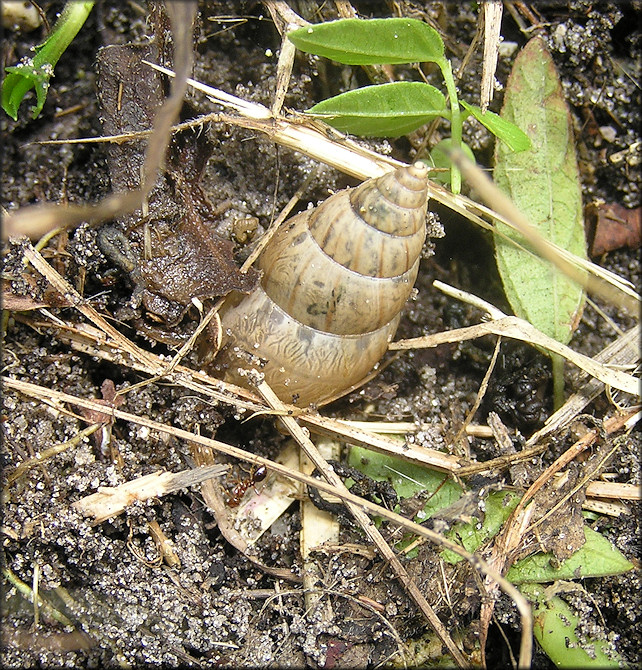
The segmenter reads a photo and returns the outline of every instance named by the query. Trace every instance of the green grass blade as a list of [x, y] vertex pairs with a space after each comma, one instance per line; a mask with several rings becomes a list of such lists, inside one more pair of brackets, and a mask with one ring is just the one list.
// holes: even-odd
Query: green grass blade
[[512, 151], [517, 152], [525, 151], [531, 148], [531, 142], [528, 136], [517, 126], [498, 115], [490, 111], [483, 112], [479, 107], [469, 104], [460, 99], [460, 104], [476, 119], [499, 139], [504, 142]]

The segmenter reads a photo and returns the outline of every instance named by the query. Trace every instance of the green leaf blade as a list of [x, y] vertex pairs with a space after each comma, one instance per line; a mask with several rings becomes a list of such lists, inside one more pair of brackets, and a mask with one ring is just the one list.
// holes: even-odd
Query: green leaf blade
[[583, 668], [594, 670], [625, 667], [624, 661], [607, 640], [593, 639], [586, 640], [585, 636], [580, 637], [578, 633], [580, 626], [580, 618], [572, 608], [559, 596], [549, 597], [544, 589], [539, 586], [528, 585], [522, 589], [523, 594], [532, 602], [533, 616], [533, 633], [541, 647], [558, 668], [570, 669]]
[[6, 67], [7, 74], [4, 79], [2, 89], [2, 107], [7, 114], [17, 121], [19, 106], [26, 95], [35, 85], [35, 80], [16, 71], [19, 67]]
[[438, 89], [420, 82], [396, 82], [387, 84], [363, 87], [325, 100], [312, 107], [308, 112], [321, 118], [340, 131], [362, 136], [397, 137], [413, 131], [439, 116], [448, 116], [445, 107], [445, 97]]
[[396, 64], [418, 62], [439, 62], [444, 60], [444, 45], [439, 33], [424, 22], [414, 19], [389, 18], [391, 19], [345, 19], [304, 27], [288, 33], [288, 37], [300, 50], [328, 58], [344, 64], [354, 65]]
[[[526, 131], [532, 145], [529, 150], [515, 153], [499, 142], [496, 147], [494, 181], [527, 217], [543, 237], [582, 258], [586, 258], [586, 252], [579, 173], [571, 129], [570, 115], [554, 65], [541, 38], [533, 38], [517, 57], [507, 87], [502, 117]], [[564, 344], [568, 343], [580, 317], [585, 299], [583, 287], [579, 286], [545, 261], [526, 251], [517, 248], [498, 234], [495, 241], [497, 263], [508, 299], [516, 315], [527, 320], [543, 332]], [[528, 248], [521, 235], [498, 222], [496, 230]]]
[[[489, 539], [495, 536], [499, 531], [519, 502], [519, 496], [512, 492], [502, 491], [491, 491], [485, 502], [485, 511], [481, 524], [476, 521], [471, 523], [457, 522], [447, 534], [450, 539], [459, 543], [472, 554]], [[459, 555], [448, 549], [441, 552], [442, 557], [447, 563], [455, 564], [465, 559]]]
[[22, 64], [15, 66], [9, 66], [5, 68], [8, 73], [3, 83], [2, 90], [2, 106], [5, 112], [17, 121], [18, 110], [26, 94], [33, 88], [36, 93], [36, 104], [32, 106], [32, 118], [36, 119], [44, 105], [49, 87], [49, 80], [52, 75], [50, 66], [39, 67], [29, 64]]
[[568, 580], [608, 576], [623, 574], [634, 567], [618, 549], [611, 544], [608, 539], [588, 526], [584, 526], [585, 543], [581, 548], [555, 568], [552, 554], [544, 553], [538, 553], [518, 561], [511, 566], [506, 575], [507, 579], [515, 584], [553, 582], [559, 580]]
[[512, 151], [517, 152], [525, 151], [531, 148], [531, 142], [528, 136], [517, 126], [498, 115], [490, 111], [483, 112], [479, 107], [469, 104], [460, 99], [460, 104], [475, 118], [500, 140], [504, 142]]
[[94, 0], [88, 0], [84, 2], [69, 0], [63, 10], [51, 33], [44, 43], [35, 47], [35, 57], [17, 65], [4, 68], [8, 74], [2, 84], [2, 94], [1, 101], [4, 111], [15, 120], [17, 120], [18, 110], [26, 94], [34, 87], [36, 94], [36, 104], [31, 108], [33, 120], [38, 117], [45, 103], [50, 81], [54, 74], [54, 68], [59, 59], [76, 35], [86, 20], [94, 4]]
[[349, 455], [348, 464], [377, 481], [389, 481], [400, 498], [408, 498], [418, 493], [423, 493], [426, 497], [427, 501], [417, 520], [422, 522], [440, 510], [451, 505], [459, 499], [462, 494], [462, 487], [443, 473], [410, 463], [401, 459], [372, 451], [363, 447], [351, 446]]

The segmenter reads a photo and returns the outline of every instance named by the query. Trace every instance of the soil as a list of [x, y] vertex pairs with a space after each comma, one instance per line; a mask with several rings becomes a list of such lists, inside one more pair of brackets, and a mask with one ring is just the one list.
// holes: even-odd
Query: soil
[[[289, 579], [274, 576], [227, 543], [197, 487], [131, 506], [121, 515], [96, 525], [69, 505], [102, 487], [115, 486], [158, 470], [179, 471], [193, 466], [193, 454], [186, 443], [123, 421], [115, 421], [107, 446], [94, 434], [9, 481], [15, 467], [46, 449], [73, 439], [92, 419], [55, 403], [44, 403], [5, 388], [3, 395], [3, 557], [5, 572], [2, 642], [3, 667], [368, 667], [401, 664], [400, 647], [411, 665], [453, 664], [430, 636], [430, 628], [382, 558], [367, 552], [316, 553], [323, 604], [307, 611], [300, 580], [299, 511], [296, 502], [256, 545], [259, 563], [291, 573]], [[41, 117], [32, 121], [25, 101], [17, 123], [2, 113], [3, 145], [2, 206], [9, 212], [40, 202], [95, 203], [137, 171], [121, 166], [123, 150], [101, 144], [38, 144], [49, 139], [101, 137], [110, 113], [97, 93], [106, 89], [96, 70], [101, 46], [150, 43], [159, 12], [134, 3], [100, 3], [60, 61]], [[585, 204], [617, 203], [631, 210], [640, 206], [639, 160], [641, 7], [640, 3], [536, 2], [542, 31], [560, 73], [574, 120]], [[217, 214], [205, 223], [211, 232], [233, 242], [237, 262], [246, 257], [245, 237], [256, 240], [313, 169], [319, 169], [301, 207], [355, 181], [250, 132], [220, 124], [203, 131], [209, 159], [189, 174], [186, 189], [160, 189], [151, 204], [200, 212], [202, 192]], [[413, 422], [422, 428], [409, 440], [463, 456], [453, 439], [474, 402], [494, 346], [483, 340], [403, 354], [366, 386], [321, 410], [338, 418]], [[117, 390], [144, 380], [137, 371], [72, 349], [51, 324], [49, 313], [71, 324], [82, 320], [78, 312], [57, 302], [37, 272], [24, 270], [22, 240], [7, 243], [3, 271], [12, 295], [46, 303], [49, 312], [13, 311], [4, 319], [3, 375], [78, 396], [109, 399], [111, 383]], [[177, 345], [166, 334], [193, 330], [199, 314], [189, 303], [172, 312], [175, 303], [149, 290], [136, 303], [137, 279], [107, 254], [97, 228], [83, 224], [48, 241], [40, 252], [88, 301], [135, 342], [153, 353], [171, 355]], [[280, 38], [264, 6], [253, 2], [199, 3], [194, 78], [269, 107], [275, 84]], [[434, 278], [473, 291], [508, 312], [494, 265], [491, 241], [445, 208], [436, 208], [446, 235], [422, 261], [415, 297], [402, 317], [397, 339], [478, 323], [478, 314], [434, 291]], [[126, 394], [126, 411], [274, 457], [286, 440], [269, 417], [242, 422], [235, 407], [212, 404], [192, 391], [154, 380]], [[484, 424], [490, 410], [498, 412], [519, 446], [552, 413], [547, 359], [525, 346], [503, 344], [502, 361], [475, 421]], [[609, 639], [628, 667], [640, 666], [640, 574], [637, 569], [620, 576], [583, 580], [581, 589], [566, 595], [580, 614], [581, 628], [589, 639]], [[470, 567], [448, 571], [446, 598], [439, 553], [425, 544], [405, 566], [472, 663], [477, 658], [480, 594]], [[368, 83], [358, 71], [299, 55], [285, 106], [300, 111], [343, 88]], [[397, 2], [406, 16], [424, 17], [440, 28], [456, 72], [477, 29], [477, 14], [471, 3]], [[613, 325], [627, 331], [635, 321], [622, 310], [598, 301], [588, 305], [570, 346], [591, 357], [615, 339]], [[512, 600], [500, 596], [486, 649], [489, 667], [507, 667], [519, 644], [519, 621]], [[639, 504], [627, 502], [628, 512], [617, 517], [594, 515], [589, 523], [639, 566]], [[615, 482], [640, 484], [637, 431], [622, 439], [606, 470]], [[639, 286], [639, 265], [635, 248], [611, 249], [593, 260]], [[576, 439], [569, 431], [555, 437], [545, 452], [527, 464], [518, 486], [526, 487]], [[45, 36], [42, 29], [5, 31], [3, 64], [13, 64]], [[364, 141], [366, 145], [409, 163], [424, 138], [420, 130], [407, 139]], [[516, 51], [527, 42], [512, 16], [505, 12], [501, 34], [518, 49], [501, 53], [496, 78], [505, 83]], [[492, 138], [473, 123], [465, 125], [465, 138], [482, 164], [492, 165]], [[477, 50], [458, 81], [462, 98], [477, 102], [481, 56]], [[149, 530], [154, 521], [171, 541], [180, 562], [158, 561], [159, 549]], [[469, 438], [467, 458], [481, 461], [500, 455], [491, 440]], [[613, 412], [604, 393], [587, 407], [587, 426]], [[189, 93], [184, 117], [212, 112], [211, 104], [200, 94]], [[360, 530], [342, 516], [341, 541], [348, 546], [364, 544]], [[518, 485], [512, 469], [493, 476], [494, 486]], [[26, 592], [36, 583], [43, 603], [36, 616]], [[310, 22], [335, 18], [328, 3], [313, 14], [308, 4]], [[555, 667], [542, 651], [536, 648], [532, 667]], [[43, 2], [41, 8], [52, 23], [62, 4]], [[373, 3], [353, 3], [361, 17], [372, 16]], [[568, 368], [567, 395], [577, 388], [577, 375]], [[393, 542], [396, 528], [383, 523], [382, 534]], [[185, 164], [168, 162], [169, 179]], [[499, 89], [490, 109], [502, 107]], [[187, 143], [186, 155], [193, 159], [196, 145]], [[217, 297], [210, 285], [203, 302]], [[199, 365], [195, 351], [186, 362]], [[377, 15], [390, 15], [382, 2]], [[471, 491], [483, 484], [468, 480]], [[528, 384], [527, 403], [520, 392]]]

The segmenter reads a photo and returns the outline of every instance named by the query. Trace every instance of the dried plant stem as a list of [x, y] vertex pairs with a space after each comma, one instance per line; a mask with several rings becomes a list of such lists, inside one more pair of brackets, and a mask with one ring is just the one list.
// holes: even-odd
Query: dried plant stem
[[[235, 110], [240, 116], [228, 116], [225, 121], [237, 126], [254, 129], [265, 134], [273, 140], [361, 179], [376, 177], [403, 164], [398, 161], [365, 149], [325, 124], [303, 116], [275, 117], [267, 107], [247, 101], [189, 78], [188, 85], [205, 93], [213, 102]], [[585, 272], [589, 273], [589, 288], [607, 296], [608, 300], [635, 312], [639, 309], [640, 299], [634, 286], [618, 276], [547, 241], [536, 232], [510, 202], [504, 204], [505, 197], [478, 168], [461, 156], [461, 151], [452, 158], [476, 187], [482, 189], [489, 202], [502, 201], [502, 211], [496, 211], [461, 195], [453, 193], [433, 182], [429, 182], [429, 197], [460, 214], [479, 226], [498, 235], [493, 223], [498, 221], [524, 234], [536, 249], [564, 272], [585, 282]], [[144, 61], [151, 67], [171, 77], [175, 76], [172, 70]], [[499, 235], [510, 244], [518, 246], [510, 237]]]
[[196, 2], [168, 2], [166, 6], [172, 22], [172, 33], [174, 41], [174, 59], [177, 75], [173, 83], [170, 96], [161, 105], [153, 120], [153, 131], [147, 146], [140, 188], [132, 191], [112, 193], [95, 205], [62, 205], [49, 203], [24, 207], [5, 218], [2, 234], [6, 237], [17, 237], [25, 235], [37, 239], [53, 228], [75, 226], [84, 221], [99, 223], [138, 209], [154, 187], [159, 171], [164, 163], [165, 155], [171, 136], [171, 129], [180, 112], [186, 91], [187, 74], [191, 71], [193, 58], [192, 37], [192, 26], [196, 13]]
[[581, 439], [576, 442], [542, 473], [529, 488], [516, 507], [502, 532], [502, 536], [508, 537], [511, 532], [511, 522], [513, 526], [522, 513], [526, 505], [551, 477], [593, 444], [599, 438], [602, 430], [606, 436], [612, 434], [627, 426], [627, 422], [637, 414], [637, 410], [631, 410], [628, 414], [614, 416], [605, 420], [600, 430], [596, 429], [589, 430]]
[[95, 493], [85, 497], [71, 505], [76, 509], [87, 516], [93, 516], [95, 523], [100, 523], [121, 513], [135, 501], [144, 501], [166, 495], [184, 488], [189, 488], [209, 479], [222, 475], [230, 468], [225, 465], [213, 465], [183, 471], [175, 473], [169, 472], [159, 472], [139, 477], [116, 487], [102, 487]]
[[491, 333], [520, 340], [542, 348], [571, 362], [606, 384], [636, 396], [640, 394], [640, 379], [620, 371], [611, 369], [597, 361], [573, 350], [541, 332], [528, 322], [517, 317], [508, 316], [489, 303], [473, 295], [452, 287], [436, 280], [434, 286], [449, 295], [480, 308], [487, 312], [493, 320], [478, 325], [426, 336], [404, 340], [392, 343], [389, 348], [395, 350], [433, 347], [448, 342], [457, 342]]
[[[508, 567], [511, 555], [523, 544], [528, 533], [544, 519], [538, 519], [532, 524], [532, 515], [536, 505], [527, 505], [549, 480], [558, 472], [594, 443], [600, 436], [601, 430], [593, 429], [576, 442], [542, 473], [533, 483], [522, 497], [493, 543], [492, 555], [489, 561], [493, 567], [503, 574]], [[607, 435], [611, 434], [624, 428], [630, 430], [633, 421], [640, 417], [637, 410], [632, 410], [627, 413], [605, 420], [602, 426], [602, 431]], [[482, 640], [485, 640], [494, 609], [494, 600], [490, 598], [483, 602], [480, 617], [482, 628]], [[492, 584], [490, 579], [486, 575], [485, 582], [491, 594], [497, 590], [497, 584]]]
[[18, 479], [30, 469], [36, 467], [44, 465], [48, 459], [78, 445], [87, 437], [94, 433], [102, 427], [100, 423], [95, 423], [85, 429], [69, 440], [52, 446], [46, 449], [37, 455], [22, 462], [14, 469], [8, 473], [6, 477], [8, 486]]
[[484, 113], [493, 97], [495, 72], [497, 67], [499, 45], [501, 40], [501, 22], [503, 10], [503, 4], [491, 0], [490, 2], [486, 1], [482, 3], [483, 20], [484, 28], [484, 43], [480, 97], [480, 107]]

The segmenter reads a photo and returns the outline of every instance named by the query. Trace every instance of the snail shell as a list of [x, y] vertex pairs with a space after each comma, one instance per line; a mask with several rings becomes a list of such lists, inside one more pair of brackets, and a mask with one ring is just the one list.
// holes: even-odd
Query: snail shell
[[364, 378], [383, 355], [397, 328], [400, 313], [412, 290], [426, 233], [427, 169], [423, 163], [417, 162], [333, 195], [317, 207], [294, 216], [279, 229], [259, 258], [258, 265], [263, 274], [260, 287], [222, 314], [223, 342], [227, 344], [223, 359], [228, 380], [243, 384], [244, 370], [255, 367], [263, 372], [268, 383], [282, 400], [300, 404], [319, 403], [339, 395]]

